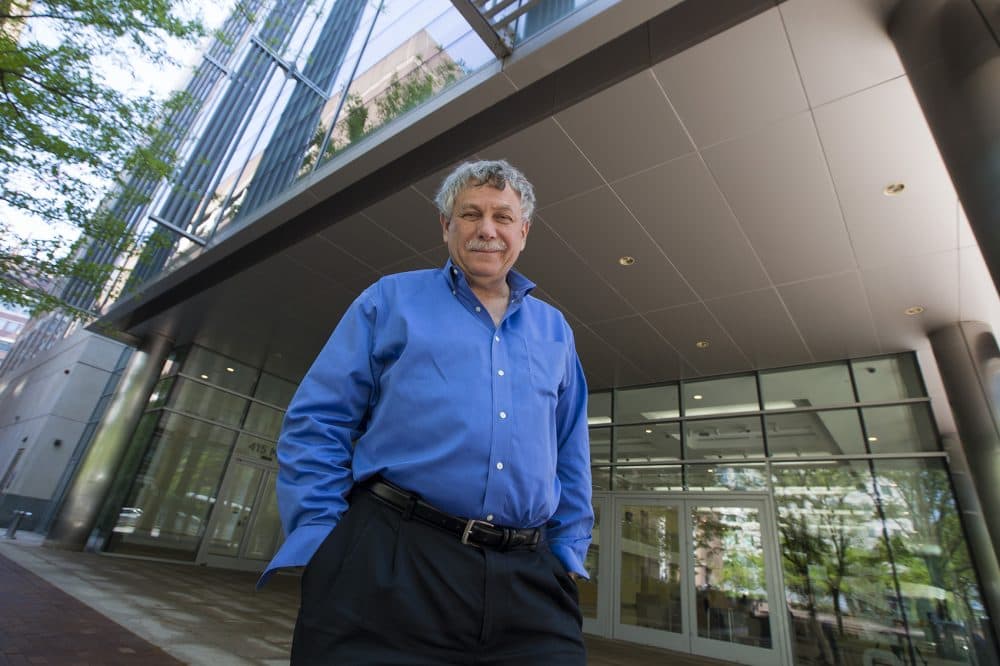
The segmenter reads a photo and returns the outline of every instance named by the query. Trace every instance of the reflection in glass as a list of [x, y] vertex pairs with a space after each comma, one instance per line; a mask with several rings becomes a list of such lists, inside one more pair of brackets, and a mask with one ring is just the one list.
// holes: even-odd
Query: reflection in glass
[[591, 471], [592, 475], [592, 491], [606, 491], [611, 490], [611, 467], [592, 467]]
[[284, 412], [255, 402], [251, 402], [250, 407], [245, 418], [243, 427], [247, 430], [271, 439], [277, 440], [281, 427], [284, 416]]
[[597, 619], [598, 611], [600, 544], [600, 526], [601, 518], [600, 505], [594, 505], [594, 523], [592, 531], [592, 541], [587, 553], [584, 567], [590, 576], [589, 580], [581, 578], [577, 580], [581, 612], [586, 618]]
[[621, 536], [620, 545], [619, 600], [620, 623], [678, 633], [683, 632], [681, 610], [681, 561], [678, 523], [679, 511], [677, 507], [666, 506], [625, 505], [620, 508], [618, 518]]
[[844, 410], [774, 414], [765, 416], [768, 450], [770, 455], [777, 457], [855, 454], [864, 454], [866, 450], [858, 412], [852, 408]]
[[685, 459], [731, 459], [764, 456], [764, 448], [761, 430], [761, 420], [759, 416], [748, 416], [723, 419], [701, 420], [689, 421], [685, 423]]
[[208, 554], [234, 557], [238, 556], [243, 537], [249, 525], [255, 499], [264, 470], [250, 465], [236, 464], [227, 477], [226, 487], [214, 505], [212, 520], [213, 529], [208, 537]]
[[612, 423], [612, 396], [611, 392], [602, 392], [600, 393], [591, 393], [588, 397], [588, 407], [587, 411], [588, 421], [588, 425], [604, 425]]
[[626, 423], [661, 420], [679, 417], [679, 400], [678, 387], [673, 385], [623, 390], [616, 391], [615, 402], [614, 419], [615, 423]]
[[843, 363], [822, 365], [764, 372], [760, 374], [761, 389], [765, 409], [789, 409], [801, 407], [822, 407], [855, 403], [854, 394], [847, 365]]
[[771, 648], [771, 634], [760, 517], [757, 509], [737, 506], [699, 506], [691, 510], [693, 571], [696, 594], [696, 616], [699, 637], [763, 648]]
[[194, 559], [204, 530], [207, 516], [216, 499], [216, 493], [236, 435], [235, 431], [176, 414], [161, 412], [160, 422], [153, 432], [133, 483], [112, 533], [109, 549], [115, 552], [189, 560]]
[[197, 378], [223, 388], [245, 395], [250, 395], [256, 381], [258, 373], [256, 369], [199, 346], [191, 345], [182, 367], [182, 372], [188, 376]]
[[222, 391], [189, 379], [177, 378], [175, 386], [169, 401], [170, 408], [182, 412], [203, 417], [222, 424], [238, 426], [242, 420], [248, 401], [236, 395]]
[[809, 464], [774, 464], [772, 470], [784, 575], [785, 593], [792, 626], [792, 645], [797, 663], [844, 664], [862, 666], [867, 656], [891, 654], [908, 664], [903, 615], [896, 596], [889, 546], [884, 538], [867, 461], [829, 461]]
[[680, 424], [676, 423], [661, 423], [633, 426], [615, 427], [614, 448], [616, 461], [636, 463], [641, 462], [651, 463], [681, 460]]
[[685, 466], [686, 489], [690, 490], [705, 491], [757, 491], [766, 490], [767, 486], [766, 466], [762, 463], [756, 464], [745, 464], [735, 465], [719, 463], [715, 464], [690, 464]]
[[941, 451], [941, 446], [936, 437], [936, 432], [928, 404], [912, 404], [885, 407], [867, 408], [861, 409], [867, 433], [869, 447], [872, 453], [888, 453]]
[[712, 415], [756, 411], [760, 409], [757, 394], [757, 385], [755, 377], [751, 375], [691, 382], [684, 382], [683, 387], [684, 416]]
[[611, 428], [593, 428], [589, 430], [590, 442], [590, 455], [592, 464], [609, 463], [611, 454]]
[[250, 533], [247, 538], [247, 547], [244, 554], [245, 558], [268, 561], [277, 550], [281, 543], [283, 534], [278, 509], [275, 488], [276, 473], [269, 473], [265, 482], [265, 488], [255, 515]]
[[910, 636], [917, 654], [930, 663], [1000, 664], [989, 633], [990, 620], [986, 612], [976, 576], [968, 550], [945, 462], [941, 459], [875, 460], [874, 467], [896, 569]]
[[860, 402], [880, 402], [922, 397], [926, 396], [913, 353], [881, 358], [856, 360], [851, 363], [858, 389]]
[[296, 384], [267, 373], [262, 373], [258, 381], [254, 391], [254, 397], [259, 400], [284, 409], [289, 403], [297, 388]]
[[662, 466], [631, 466], [619, 465], [614, 468], [614, 490], [619, 491], [653, 491], [662, 492], [683, 490], [682, 469], [680, 465]]

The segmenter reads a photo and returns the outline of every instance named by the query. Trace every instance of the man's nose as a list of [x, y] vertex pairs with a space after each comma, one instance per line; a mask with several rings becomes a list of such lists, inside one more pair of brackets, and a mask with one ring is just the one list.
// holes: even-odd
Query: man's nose
[[497, 225], [491, 216], [483, 216], [478, 227], [478, 232], [481, 237], [491, 238], [496, 236], [496, 231]]

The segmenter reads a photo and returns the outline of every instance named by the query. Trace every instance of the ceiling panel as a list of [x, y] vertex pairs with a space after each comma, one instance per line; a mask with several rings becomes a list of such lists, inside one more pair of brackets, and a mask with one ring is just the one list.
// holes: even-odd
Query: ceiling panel
[[[926, 344], [926, 334], [947, 324], [957, 322], [959, 314], [958, 250], [930, 255], [903, 258], [892, 265], [862, 271], [862, 277], [870, 302], [877, 332], [886, 352], [916, 349]], [[920, 305], [926, 309], [921, 315], [909, 316], [903, 313], [908, 307]]]
[[[898, 257], [931, 253], [956, 247], [956, 196], [953, 186], [907, 79], [899, 78], [827, 105], [815, 111], [815, 120], [824, 148], [859, 265], [864, 268], [885, 264]], [[884, 195], [884, 188], [891, 183], [904, 183], [905, 190], [894, 196]]]
[[757, 16], [654, 66], [653, 71], [698, 147], [705, 147], [761, 127], [778, 119], [807, 108], [807, 103], [778, 10], [774, 9]]
[[444, 266], [449, 257], [449, 252], [446, 244], [442, 244], [432, 249], [424, 252], [421, 254], [434, 266]]
[[864, 289], [857, 271], [844, 274], [815, 279], [778, 287], [779, 293], [814, 357], [818, 360], [839, 359], [880, 353], [880, 347]]
[[359, 214], [346, 218], [319, 234], [364, 263], [377, 269], [400, 261], [412, 255], [413, 250], [370, 220]]
[[436, 208], [417, 192], [411, 188], [404, 189], [373, 205], [364, 211], [364, 215], [417, 251], [428, 250], [442, 243], [442, 233]]
[[[342, 285], [360, 280], [373, 281], [379, 276], [375, 271], [320, 236], [314, 236], [291, 247], [280, 254], [306, 269], [314, 276], [326, 279]], [[282, 273], [273, 273], [262, 269], [259, 274], [269, 276], [276, 283], [275, 277]]]
[[622, 358], [605, 342], [584, 325], [572, 325], [573, 329], [577, 352], [579, 356], [586, 375], [589, 389], [593, 390], [613, 386], [615, 381], [617, 367], [622, 364]]
[[812, 358], [774, 289], [768, 289], [717, 299], [705, 304], [741, 349], [750, 359], [755, 368], [763, 368], [810, 362]]
[[633, 309], [556, 236], [539, 220], [532, 225], [524, 252], [520, 256], [516, 268], [535, 282], [555, 299], [566, 311], [585, 323], [625, 316], [634, 313]]
[[988, 322], [1000, 322], [1000, 299], [978, 245], [959, 249], [959, 321], [972, 320]]
[[769, 286], [767, 276], [699, 155], [690, 155], [617, 182], [612, 186], [641, 224], [665, 252], [700, 298], [712, 298]]
[[747, 136], [715, 146], [704, 152], [706, 161], [770, 277], [777, 284], [842, 272], [856, 267], [854, 258], [835, 193], [810, 114], [806, 112], [787, 119]]
[[[684, 358], [700, 375], [721, 374], [751, 369], [750, 361], [734, 343], [702, 303], [696, 303], [644, 314], [646, 319]], [[701, 349], [695, 345], [700, 341], [709, 341], [709, 347]]]
[[484, 159], [505, 159], [523, 171], [534, 186], [538, 209], [548, 205], [602, 184], [600, 176], [590, 165], [553, 119], [549, 118], [495, 144], [478, 153]]
[[963, 248], [973, 246], [978, 247], [972, 228], [963, 207], [959, 202], [958, 209], [958, 247]]
[[889, 13], [898, 0], [788, 0], [779, 7], [810, 103], [814, 107], [902, 75], [904, 70], [892, 41], [886, 38]]
[[[649, 70], [640, 73], [558, 114], [556, 118], [568, 134], [606, 180], [611, 181], [693, 151], [694, 147]], [[629, 99], [629, 105], [623, 108], [622, 99]]]
[[674, 378], [690, 374], [690, 370], [682, 372], [686, 365], [683, 360], [671, 346], [639, 315], [591, 325], [594, 332], [614, 348], [617, 352], [640, 368], [652, 381]]
[[382, 272], [387, 275], [403, 272], [428, 269], [431, 268], [441, 268], [441, 265], [436, 265], [424, 256], [419, 254], [414, 255], [388, 266], [383, 267]]
[[[604, 187], [546, 208], [540, 216], [632, 305], [639, 311], [652, 310], [694, 301], [698, 299], [666, 258], [624, 206], [611, 189]], [[632, 266], [622, 266], [618, 260], [627, 254], [636, 260]]]

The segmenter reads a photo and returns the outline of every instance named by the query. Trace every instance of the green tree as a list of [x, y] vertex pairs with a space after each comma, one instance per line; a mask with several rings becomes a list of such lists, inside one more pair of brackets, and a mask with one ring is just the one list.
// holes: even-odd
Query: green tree
[[[125, 174], [147, 173], [159, 178], [170, 174], [173, 156], [162, 120], [187, 102], [181, 95], [161, 102], [154, 95], [129, 92], [105, 79], [108, 71], [135, 77], [134, 63], [144, 60], [158, 66], [173, 62], [167, 52], [170, 39], [193, 41], [206, 33], [200, 19], [183, 17], [185, 0], [8, 0], [0, 2], [0, 255], [0, 300], [39, 312], [58, 308], [82, 315], [46, 292], [62, 278], [75, 277], [95, 285], [103, 284], [110, 267], [85, 261], [82, 246], [95, 240], [118, 246], [128, 243], [123, 220], [115, 219], [108, 207], [97, 205], [109, 196], [142, 198], [142, 193], [131, 191]], [[41, 238], [28, 238], [11, 225], [14, 218], [66, 231]]]

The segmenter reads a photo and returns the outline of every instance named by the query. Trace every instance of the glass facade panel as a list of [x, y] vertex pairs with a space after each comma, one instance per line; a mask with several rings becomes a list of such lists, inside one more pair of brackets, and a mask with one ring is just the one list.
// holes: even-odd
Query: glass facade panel
[[611, 428], [593, 428], [589, 430], [590, 442], [591, 464], [611, 463]]
[[827, 407], [854, 403], [855, 399], [847, 363], [838, 363], [825, 365], [764, 372], [760, 374], [761, 389], [765, 410], [811, 407]]
[[681, 514], [678, 507], [631, 504], [620, 507], [618, 517], [620, 538], [619, 607], [621, 624], [644, 627], [677, 633], [683, 632], [682, 614], [680, 531]]
[[208, 537], [208, 554], [232, 557], [237, 557], [254, 508], [254, 501], [265, 470], [249, 465], [237, 464], [230, 472], [224, 490], [214, 505], [212, 520], [213, 527]]
[[865, 443], [858, 412], [853, 409], [842, 410], [775, 414], [765, 416], [767, 444], [769, 455], [776, 457], [793, 457], [827, 455], [862, 454], [866, 452]]
[[697, 506], [692, 509], [692, 559], [696, 598], [696, 620], [699, 637], [763, 648], [771, 648], [771, 633], [760, 512], [756, 508], [733, 506]]
[[685, 416], [703, 416], [756, 411], [760, 409], [758, 400], [756, 377], [750, 376], [730, 377], [683, 383], [683, 404]]
[[764, 456], [764, 448], [760, 416], [753, 416], [705, 420], [695, 420], [686, 422], [684, 443], [685, 459], [731, 459]]
[[600, 539], [601, 509], [600, 505], [595, 504], [593, 508], [594, 512], [594, 525], [592, 531], [592, 541], [587, 553], [584, 568], [590, 576], [589, 580], [581, 578], [577, 580], [579, 595], [579, 604], [582, 615], [588, 618], [597, 619], [598, 611], [600, 548], [601, 548]]
[[260, 400], [281, 408], [286, 408], [297, 389], [297, 384], [267, 373], [262, 373], [259, 378], [254, 393], [254, 397]]
[[766, 490], [767, 484], [766, 465], [762, 464], [739, 465], [717, 464], [685, 465], [685, 472], [686, 489], [701, 491], [759, 491]]
[[588, 408], [587, 413], [588, 425], [595, 426], [612, 424], [612, 392], [602, 392], [600, 393], [593, 393], [588, 396]]
[[194, 559], [205, 529], [207, 517], [216, 500], [216, 495], [236, 435], [235, 431], [172, 413], [163, 413], [160, 422], [153, 432], [134, 481], [120, 512], [109, 543], [109, 549], [113, 552], [188, 560]]
[[245, 395], [251, 395], [258, 373], [257, 369], [233, 360], [204, 348], [192, 345], [183, 364], [183, 373], [191, 377], [199, 378], [212, 384]]
[[618, 424], [652, 421], [676, 418], [680, 415], [678, 387], [674, 385], [668, 386], [648, 387], [616, 391], [614, 405], [614, 421]]
[[593, 491], [606, 491], [611, 490], [611, 467], [592, 467], [591, 471], [592, 475], [592, 487]]
[[941, 446], [938, 440], [929, 405], [925, 404], [912, 404], [885, 407], [867, 408], [862, 410], [869, 446], [872, 453], [893, 453], [941, 451]]
[[166, 405], [175, 380], [175, 376], [168, 376], [157, 382], [150, 396], [147, 409], [154, 409]]
[[170, 408], [185, 413], [202, 417], [226, 425], [239, 426], [243, 419], [248, 400], [233, 394], [218, 390], [208, 385], [184, 378], [177, 378], [175, 386], [169, 401]]
[[925, 393], [915, 358], [911, 353], [890, 357], [856, 360], [851, 363], [861, 402], [879, 402], [924, 397]]
[[678, 465], [668, 466], [628, 466], [620, 465], [614, 468], [614, 491], [658, 491], [662, 492], [683, 490], [682, 468]]
[[679, 423], [651, 423], [646, 425], [618, 427], [614, 429], [614, 452], [616, 462], [651, 463], [681, 460], [681, 436]]
[[904, 618], [895, 591], [894, 571], [873, 491], [872, 479], [867, 461], [829, 461], [809, 464], [775, 464], [772, 470], [784, 575], [785, 593], [792, 626], [792, 649], [797, 664], [827, 663], [863, 666], [877, 657], [888, 663], [909, 664]]
[[944, 461], [940, 459], [875, 460], [874, 467], [901, 594], [909, 635], [917, 655], [930, 663], [998, 664], [1000, 660], [993, 649], [989, 631], [990, 619], [985, 610]]
[[259, 403], [252, 402], [246, 416], [243, 427], [249, 431], [270, 439], [277, 440], [279, 435], [284, 415], [283, 411], [269, 407]]
[[257, 560], [269, 560], [277, 550], [281, 543], [283, 534], [277, 504], [275, 489], [276, 474], [270, 473], [265, 481], [265, 488], [260, 500], [262, 505], [257, 507], [250, 533], [247, 538], [245, 557]]

